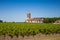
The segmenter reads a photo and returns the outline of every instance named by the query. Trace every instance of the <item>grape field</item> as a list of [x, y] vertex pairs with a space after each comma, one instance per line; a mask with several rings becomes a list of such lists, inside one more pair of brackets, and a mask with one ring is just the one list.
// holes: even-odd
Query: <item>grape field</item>
[[8, 22], [6, 23], [0, 23], [0, 37], [2, 35], [6, 35], [6, 34], [10, 36], [19, 36], [17, 35], [25, 36], [26, 35], [27, 36], [32, 35], [33, 36], [39, 33], [46, 34], [46, 35], [49, 34], [60, 34], [60, 24], [52, 24], [48, 23], [50, 24], [42, 23], [44, 24], [36, 23], [13, 23], [9, 22], [11, 23]]

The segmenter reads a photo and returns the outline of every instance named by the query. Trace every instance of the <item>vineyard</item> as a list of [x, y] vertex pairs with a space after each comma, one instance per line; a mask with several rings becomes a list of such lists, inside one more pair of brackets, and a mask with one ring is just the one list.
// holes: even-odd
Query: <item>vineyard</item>
[[46, 35], [49, 34], [60, 34], [60, 24], [48, 24], [42, 23], [44, 24], [36, 23], [0, 23], [0, 37], [2, 35], [6, 35], [6, 34], [10, 36], [16, 36], [20, 35], [24, 37], [26, 35], [27, 36], [32, 35], [33, 36], [39, 33], [46, 34]]

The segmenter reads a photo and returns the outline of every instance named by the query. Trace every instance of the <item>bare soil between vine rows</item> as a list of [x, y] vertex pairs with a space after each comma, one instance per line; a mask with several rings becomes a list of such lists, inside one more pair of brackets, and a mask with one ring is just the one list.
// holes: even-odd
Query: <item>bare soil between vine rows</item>
[[46, 35], [39, 33], [39, 34], [34, 35], [36, 36], [29, 35], [31, 36], [23, 36], [25, 37], [20, 36], [16, 37], [18, 36], [13, 36], [13, 37], [6, 35], [5, 36], [3, 35], [0, 36], [0, 40], [60, 40], [60, 34], [54, 34]]

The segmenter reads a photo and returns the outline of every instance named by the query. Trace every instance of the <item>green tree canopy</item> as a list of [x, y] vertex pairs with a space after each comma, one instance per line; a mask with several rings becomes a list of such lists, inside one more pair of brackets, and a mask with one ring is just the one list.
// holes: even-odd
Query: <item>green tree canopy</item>
[[1, 19], [0, 22], [3, 22]]

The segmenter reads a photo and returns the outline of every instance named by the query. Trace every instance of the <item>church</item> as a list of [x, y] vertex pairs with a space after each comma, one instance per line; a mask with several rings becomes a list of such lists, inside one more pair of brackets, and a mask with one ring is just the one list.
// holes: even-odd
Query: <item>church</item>
[[40, 17], [42, 18], [31, 18], [31, 13], [29, 12], [27, 12], [26, 18], [26, 22], [29, 23], [43, 23], [44, 22], [44, 18]]

